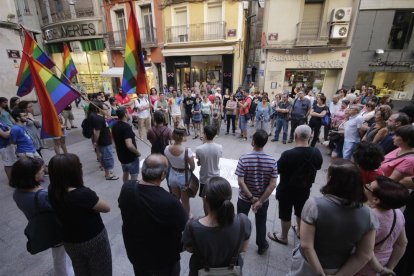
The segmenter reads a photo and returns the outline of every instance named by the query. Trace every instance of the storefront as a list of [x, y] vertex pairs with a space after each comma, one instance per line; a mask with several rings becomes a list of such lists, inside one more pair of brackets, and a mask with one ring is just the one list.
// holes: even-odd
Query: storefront
[[[233, 46], [225, 46], [221, 47], [201, 48], [191, 48], [184, 51], [176, 49], [166, 49], [162, 51], [165, 57], [167, 81], [167, 85], [175, 87], [181, 90], [184, 88], [189, 88], [193, 87], [195, 82], [204, 83], [211, 85], [218, 85], [223, 91], [227, 88], [232, 89], [239, 81], [239, 76], [234, 76], [234, 73], [239, 65], [239, 59], [235, 61], [233, 52], [234, 52]], [[188, 55], [182, 55], [185, 51]]]
[[311, 51], [300, 50], [301, 52], [289, 54], [284, 51], [269, 50], [267, 54], [267, 61], [265, 77], [265, 92], [269, 92], [273, 94], [287, 90], [292, 91], [295, 87], [308, 88], [312, 89], [315, 93], [323, 92], [329, 99], [342, 84], [343, 74], [345, 70], [348, 54], [348, 50], [334, 51], [328, 49], [324, 49], [319, 52], [315, 50]]
[[[102, 20], [96, 20], [76, 20], [69, 22], [51, 24], [43, 27], [42, 29], [47, 50], [49, 54], [60, 69], [62, 68], [63, 47], [63, 43], [67, 43], [71, 51], [72, 59], [79, 74], [75, 77], [73, 81], [81, 91], [92, 93], [103, 91], [106, 93], [113, 93], [112, 89], [111, 80], [101, 76], [101, 73], [109, 69], [108, 55], [105, 46], [102, 31]], [[61, 72], [56, 72], [59, 76]]]

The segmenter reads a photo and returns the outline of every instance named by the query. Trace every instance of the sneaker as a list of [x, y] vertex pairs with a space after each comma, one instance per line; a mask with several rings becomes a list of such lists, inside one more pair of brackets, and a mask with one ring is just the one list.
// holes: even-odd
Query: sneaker
[[229, 132], [226, 132], [225, 135], [229, 135]]
[[278, 139], [271, 139], [272, 142], [278, 142]]
[[269, 248], [269, 244], [267, 242], [266, 245], [263, 247], [259, 247], [257, 253], [260, 255], [264, 255], [262, 254], [266, 253]]

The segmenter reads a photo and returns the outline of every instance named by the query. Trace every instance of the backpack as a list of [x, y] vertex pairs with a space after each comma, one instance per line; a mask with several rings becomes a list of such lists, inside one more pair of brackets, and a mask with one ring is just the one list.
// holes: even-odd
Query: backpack
[[90, 118], [85, 118], [82, 122], [81, 126], [82, 128], [82, 134], [84, 137], [89, 139], [92, 138], [93, 132], [93, 130], [91, 122], [89, 119]]
[[156, 137], [155, 143], [153, 144], [152, 145], [151, 150], [151, 154], [158, 153], [164, 155], [164, 153], [165, 149], [168, 144], [168, 142], [166, 143], [164, 138], [163, 135], [165, 131], [166, 129], [167, 131], [167, 126], [159, 135], [155, 130], [155, 128], [151, 128], [154, 133]]

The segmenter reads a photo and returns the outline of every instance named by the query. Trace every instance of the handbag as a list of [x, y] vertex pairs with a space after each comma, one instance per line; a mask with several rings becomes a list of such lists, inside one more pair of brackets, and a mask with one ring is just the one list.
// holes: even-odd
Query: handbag
[[327, 106], [325, 110], [327, 111], [325, 115], [322, 117], [321, 122], [323, 126], [329, 126], [331, 123], [331, 115], [328, 107]]
[[396, 221], [396, 216], [397, 218], [396, 211], [393, 209], [392, 208], [393, 214], [393, 222], [389, 232], [383, 239], [375, 243], [375, 246], [377, 246], [383, 243], [384, 242], [389, 238], [393, 231], [395, 227]]
[[238, 261], [239, 256], [244, 235], [244, 223], [242, 218], [239, 215], [240, 226], [239, 237], [238, 242], [233, 255], [230, 261], [229, 266], [225, 267], [211, 268], [210, 267], [205, 257], [201, 256], [201, 251], [199, 251], [195, 237], [193, 228], [190, 221], [189, 226], [189, 230], [193, 241], [193, 245], [194, 253], [198, 255], [201, 259], [204, 267], [198, 270], [198, 276], [237, 276], [241, 275], [241, 267], [236, 265]]
[[62, 229], [62, 225], [58, 220], [55, 214], [52, 210], [48, 210], [40, 211], [38, 199], [38, 195], [41, 190], [36, 192], [34, 200], [35, 202], [35, 209], [36, 215], [30, 218], [28, 224], [25, 229], [24, 232], [28, 240], [26, 245], [27, 251], [33, 255], [46, 250], [59, 244], [62, 243], [63, 238]]
[[194, 198], [196, 195], [198, 191], [199, 187], [199, 179], [195, 176], [193, 172], [191, 170], [190, 178], [188, 174], [189, 174], [188, 159], [187, 161], [188, 155], [188, 148], [185, 148], [185, 153], [184, 157], [185, 163], [185, 185], [184, 190], [190, 198]]

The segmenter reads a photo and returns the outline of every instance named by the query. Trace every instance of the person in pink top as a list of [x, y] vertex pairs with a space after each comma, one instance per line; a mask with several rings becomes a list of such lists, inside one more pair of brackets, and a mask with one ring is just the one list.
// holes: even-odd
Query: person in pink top
[[405, 177], [414, 175], [414, 125], [408, 125], [400, 127], [396, 130], [393, 139], [394, 145], [399, 147], [386, 155], [381, 165], [379, 170], [386, 176], [396, 181], [399, 181]]
[[395, 275], [393, 270], [403, 255], [407, 245], [407, 240], [404, 226], [405, 222], [404, 216], [399, 208], [405, 205], [409, 198], [409, 194], [408, 189], [401, 184], [393, 180], [383, 176], [377, 176], [376, 180], [370, 183], [364, 185], [366, 195], [368, 199], [368, 203], [379, 222], [379, 227], [376, 232], [374, 254], [371, 260], [355, 275], [360, 276], [391, 275]]
[[158, 95], [156, 94], [158, 94], [156, 88], [155, 89], [154, 87], [150, 89], [150, 93], [149, 98], [151, 106], [151, 110], [153, 111], [153, 106], [154, 108], [155, 103], [158, 99]]

